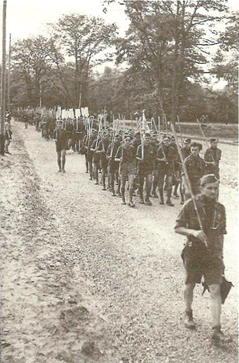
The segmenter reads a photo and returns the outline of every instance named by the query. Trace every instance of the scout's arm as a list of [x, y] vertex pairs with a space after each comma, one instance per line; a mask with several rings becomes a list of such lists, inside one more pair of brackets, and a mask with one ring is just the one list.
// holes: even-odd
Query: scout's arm
[[202, 242], [205, 243], [207, 242], [207, 238], [205, 234], [202, 230], [196, 230], [181, 226], [180, 227], [176, 227], [175, 230], [176, 233], [189, 237], [193, 237], [198, 239]]
[[137, 149], [136, 156], [136, 160], [141, 161], [143, 161], [142, 154], [142, 145], [139, 145]]
[[160, 145], [157, 151], [156, 160], [159, 161], [163, 161], [167, 162], [167, 159], [162, 145]]
[[106, 152], [106, 156], [109, 161], [111, 158], [111, 154], [113, 146], [112, 143], [110, 144], [109, 145]]
[[[91, 152], [95, 152], [96, 148], [96, 142], [98, 141], [94, 140], [90, 146], [90, 150]], [[89, 143], [90, 145], [90, 140]]]
[[118, 147], [115, 157], [115, 161], [120, 162], [122, 159], [122, 155], [121, 157], [122, 153], [122, 150], [121, 152], [122, 145]]
[[54, 142], [57, 142], [58, 134], [57, 130], [55, 129], [53, 133], [53, 138]]
[[213, 158], [212, 154], [211, 154], [209, 149], [207, 149], [204, 155], [204, 161], [206, 165], [216, 165], [216, 163]]
[[190, 216], [192, 212], [190, 208], [190, 206], [192, 202], [192, 200], [186, 203], [183, 207], [179, 213], [176, 221], [175, 230], [176, 233], [183, 235], [189, 238], [192, 237], [196, 238], [205, 243], [206, 239], [207, 239], [205, 233], [201, 230], [203, 229], [197, 229], [189, 228], [189, 224]]

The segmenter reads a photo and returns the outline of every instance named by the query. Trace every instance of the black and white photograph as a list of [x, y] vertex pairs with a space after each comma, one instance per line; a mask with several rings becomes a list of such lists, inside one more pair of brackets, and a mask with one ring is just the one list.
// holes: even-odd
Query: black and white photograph
[[238, 251], [239, 220], [238, 205], [238, 114], [239, 0], [77, 0], [59, 1], [0, 0], [0, 246], [0, 319], [0, 363], [238, 363]]

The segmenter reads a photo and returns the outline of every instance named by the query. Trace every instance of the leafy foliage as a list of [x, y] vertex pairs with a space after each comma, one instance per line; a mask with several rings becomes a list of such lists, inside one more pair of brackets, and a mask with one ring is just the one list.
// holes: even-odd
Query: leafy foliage
[[[166, 115], [169, 120], [175, 121], [178, 116], [186, 121], [192, 121], [206, 113], [211, 121], [226, 120], [237, 121], [238, 66], [237, 56], [238, 46], [238, 31], [239, 27], [238, 14], [228, 14], [227, 1], [221, 0], [217, 1], [209, 0], [176, 1], [176, 0], [154, 1], [104, 0], [105, 11], [114, 2], [121, 3], [129, 20], [129, 27], [124, 37], [117, 37], [117, 28], [115, 24], [107, 24], [100, 18], [74, 14], [64, 15], [54, 24], [50, 24], [51, 35], [47, 38], [41, 36], [16, 42], [13, 48], [12, 77], [11, 95], [13, 105], [38, 106], [40, 102], [49, 107], [60, 105], [66, 108], [83, 106], [89, 106], [93, 113], [106, 109], [115, 115], [123, 114], [129, 119], [136, 111], [147, 110], [146, 117]], [[227, 82], [226, 90], [222, 92], [203, 89], [200, 84], [208, 82], [207, 74]], [[116, 56], [116, 68], [106, 67], [102, 76], [93, 72], [96, 66], [112, 60]], [[219, 32], [216, 25], [219, 21], [225, 23], [225, 32]]]
[[[74, 76], [73, 80], [74, 86], [74, 106], [78, 108], [82, 92], [86, 97], [87, 89], [87, 85], [89, 74], [91, 68], [104, 62], [105, 60], [102, 53], [105, 49], [112, 45], [117, 28], [115, 24], [106, 25], [103, 19], [94, 17], [89, 17], [82, 15], [70, 14], [72, 15], [64, 15], [57, 23], [52, 25], [54, 32], [56, 41], [63, 47], [67, 55], [74, 58]], [[101, 59], [95, 57], [101, 53]]]

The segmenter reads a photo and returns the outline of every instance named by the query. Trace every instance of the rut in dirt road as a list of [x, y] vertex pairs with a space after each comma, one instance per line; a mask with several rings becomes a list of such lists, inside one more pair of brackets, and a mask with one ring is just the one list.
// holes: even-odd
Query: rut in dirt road
[[[88, 356], [100, 361], [103, 354], [99, 349], [100, 345], [98, 342], [104, 334], [104, 321], [91, 312], [86, 300], [83, 296], [86, 289], [79, 281], [72, 284], [73, 273], [71, 259], [66, 255], [61, 247], [62, 235], [58, 228], [58, 223], [54, 214], [47, 206], [42, 196], [39, 178], [21, 140], [16, 140], [14, 147], [15, 152], [10, 164], [6, 166], [8, 170], [6, 179], [8, 188], [4, 188], [6, 198], [1, 198], [1, 225], [4, 232], [2, 248], [2, 343], [2, 358], [4, 362], [34, 362], [59, 361], [66, 358], [78, 362]], [[104, 342], [104, 351], [108, 343]], [[4, 183], [1, 179], [2, 190]]]
[[46, 142], [30, 127], [25, 133], [21, 124], [15, 123], [12, 151], [1, 177], [1, 188], [4, 192], [1, 211], [2, 228], [5, 239], [2, 250], [3, 299], [3, 344], [2, 355], [5, 362], [110, 362], [146, 363], [167, 362], [237, 362], [237, 322], [235, 290], [230, 296], [223, 315], [223, 325], [235, 338], [233, 343], [223, 349], [212, 346], [209, 338], [211, 333], [209, 303], [208, 295], [202, 298], [200, 288], [195, 297], [195, 314], [198, 327], [196, 332], [185, 331], [182, 320], [184, 307], [182, 295], [184, 277], [180, 255], [182, 245], [173, 231], [173, 225], [180, 206], [163, 210], [158, 206], [131, 209], [121, 205], [119, 201], [90, 183], [84, 171], [84, 157], [75, 154], [67, 156], [65, 176], [57, 174], [54, 142]]

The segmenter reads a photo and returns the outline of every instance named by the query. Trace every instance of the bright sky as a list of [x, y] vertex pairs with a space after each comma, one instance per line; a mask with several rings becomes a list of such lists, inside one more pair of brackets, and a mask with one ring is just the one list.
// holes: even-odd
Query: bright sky
[[[104, 14], [102, 10], [102, 0], [70, 0], [64, 1], [56, 0], [35, 0], [37, 1], [29, 0], [7, 0], [7, 39], [10, 32], [13, 40], [27, 38], [31, 36], [35, 36], [40, 34], [44, 34], [47, 25], [45, 24], [55, 22], [64, 14], [76, 13], [103, 17], [107, 23], [111, 23], [116, 22], [119, 26], [121, 30], [121, 36], [127, 28], [127, 21], [122, 6], [118, 5], [110, 5], [108, 13]], [[239, 0], [229, 0], [228, 3], [232, 10], [239, 10]], [[0, 25], [2, 29], [2, 7], [1, 5], [0, 21]], [[3, 0], [1, 2], [3, 5]]]
[[[89, 16], [99, 16], [105, 19], [106, 23], [116, 23], [119, 27], [121, 37], [128, 26], [128, 22], [124, 13], [123, 6], [112, 4], [109, 6], [107, 14], [103, 14], [102, 0], [54, 0], [7, 0], [7, 52], [8, 50], [9, 35], [11, 32], [12, 43], [18, 39], [24, 39], [32, 36], [43, 35], [47, 35], [46, 28], [46, 23], [55, 23], [64, 14], [76, 13], [79, 14], [85, 14]], [[228, 4], [233, 11], [239, 10], [239, 0], [228, 0]], [[2, 30], [2, 7], [3, 1], [0, 0], [0, 27]], [[1, 45], [0, 48], [0, 64], [2, 59], [1, 52]]]
[[115, 22], [125, 30], [127, 28], [127, 24], [122, 6], [116, 5], [110, 7], [108, 14], [103, 14], [102, 0], [69, 0], [65, 1], [45, 0], [38, 1], [26, 0], [7, 0], [7, 34], [11, 33], [12, 39], [22, 39], [41, 34], [44, 35], [47, 23], [55, 23], [64, 14], [68, 14], [72, 13], [83, 14], [90, 16], [99, 16], [105, 19], [107, 23], [111, 23]]

